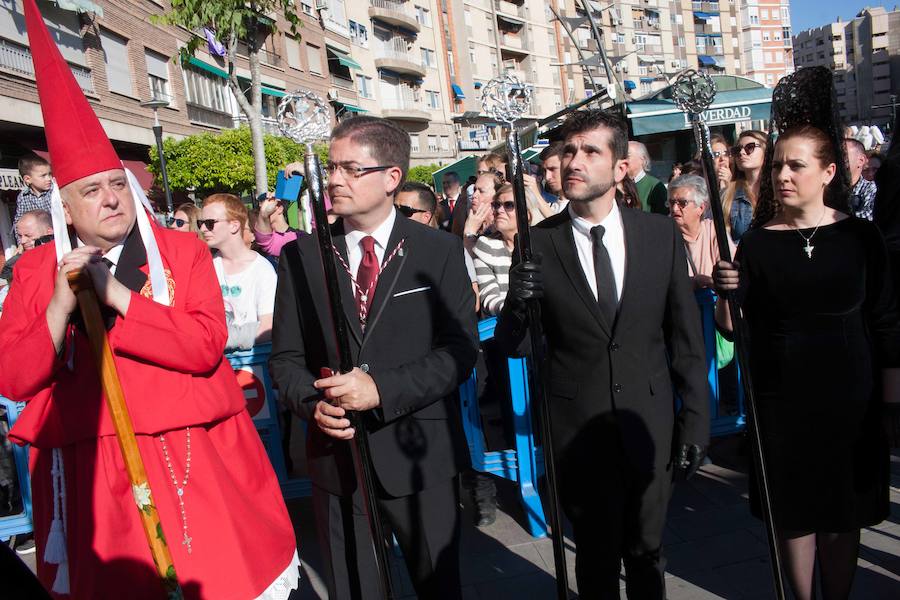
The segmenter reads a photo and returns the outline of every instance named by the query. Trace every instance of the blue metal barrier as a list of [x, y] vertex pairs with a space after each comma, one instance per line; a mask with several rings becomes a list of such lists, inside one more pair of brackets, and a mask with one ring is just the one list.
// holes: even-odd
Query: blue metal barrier
[[[0, 518], [0, 540], [5, 541], [14, 535], [19, 535], [33, 532], [33, 520], [32, 505], [28, 458], [29, 453], [28, 448], [12, 444], [11, 450], [13, 454], [18, 482], [18, 488], [22, 499], [23, 511], [18, 514]], [[9, 427], [11, 429], [25, 405], [19, 402], [14, 402], [0, 395], [0, 403], [6, 410], [6, 416]]]
[[[477, 373], [473, 372], [469, 379], [460, 387], [460, 398], [464, 429], [474, 469], [516, 482], [527, 520], [526, 527], [533, 537], [547, 536], [547, 526], [536, 482], [543, 473], [543, 455], [540, 447], [535, 446], [530, 406], [527, 363], [525, 358], [509, 358], [508, 364], [515, 442], [515, 448], [498, 451], [486, 451], [477, 391]], [[712, 290], [702, 289], [695, 292], [700, 309], [706, 353], [705, 358], [710, 389], [711, 436], [723, 436], [743, 431], [746, 426], [742, 392], [739, 372], [737, 378], [737, 397], [736, 414], [722, 414], [719, 398], [720, 392], [714, 312], [716, 296]], [[492, 317], [479, 322], [479, 339], [483, 342], [493, 337], [497, 319]]]
[[268, 362], [271, 350], [271, 344], [261, 344], [248, 351], [237, 351], [226, 355], [244, 392], [248, 410], [259, 434], [280, 484], [283, 495], [286, 499], [311, 496], [311, 481], [306, 478], [290, 478], [286, 468], [284, 454], [282, 448], [282, 434], [279, 420], [280, 406], [268, 372]]

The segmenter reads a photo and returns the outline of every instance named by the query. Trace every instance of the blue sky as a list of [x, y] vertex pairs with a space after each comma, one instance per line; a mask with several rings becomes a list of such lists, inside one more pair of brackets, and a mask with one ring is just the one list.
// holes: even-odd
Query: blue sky
[[883, 6], [886, 10], [890, 10], [896, 5], [900, 4], [900, 0], [790, 0], [792, 29], [797, 32], [814, 27], [818, 27], [834, 21], [839, 17], [844, 21], [852, 19], [858, 12], [867, 7]]

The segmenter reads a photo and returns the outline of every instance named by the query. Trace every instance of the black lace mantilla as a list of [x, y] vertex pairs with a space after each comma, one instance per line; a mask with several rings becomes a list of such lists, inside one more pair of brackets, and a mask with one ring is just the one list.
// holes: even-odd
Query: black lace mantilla
[[838, 106], [831, 71], [825, 67], [818, 66], [799, 69], [781, 79], [773, 92], [769, 137], [760, 185], [760, 193], [753, 221], [753, 227], [761, 226], [773, 218], [781, 208], [774, 196], [771, 174], [775, 143], [779, 134], [800, 126], [811, 125], [826, 133], [834, 146], [837, 158], [837, 172], [826, 190], [825, 201], [827, 206], [849, 214], [850, 176], [844, 141], [844, 127], [839, 116]]

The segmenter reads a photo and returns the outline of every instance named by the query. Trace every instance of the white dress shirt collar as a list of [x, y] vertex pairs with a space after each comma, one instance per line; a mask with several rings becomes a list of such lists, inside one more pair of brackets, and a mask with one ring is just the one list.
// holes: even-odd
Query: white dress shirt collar
[[392, 207], [388, 217], [370, 234], [352, 228], [345, 220], [344, 222], [345, 240], [347, 245], [348, 259], [348, 265], [352, 273], [356, 273], [362, 258], [361, 240], [366, 236], [371, 235], [375, 240], [375, 250], [379, 265], [383, 262], [385, 254], [396, 219], [396, 209]]
[[[115, 246], [101, 256], [113, 264], [110, 268], [110, 270], [113, 275], [115, 275], [116, 269], [122, 253], [124, 249], [124, 242]], [[86, 245], [81, 239], [76, 237], [77, 247], [82, 247]]]
[[646, 174], [646, 173], [643, 169], [635, 176], [634, 181], [634, 183], [637, 183], [643, 179]]
[[[624, 285], [626, 260], [625, 249], [624, 228], [622, 224], [621, 213], [617, 204], [614, 200], [610, 211], [599, 224], [604, 227], [604, 234], [602, 242], [609, 255], [615, 281], [617, 299], [621, 300]], [[597, 225], [577, 215], [574, 211], [570, 202], [567, 209], [572, 220], [572, 226], [576, 250], [580, 265], [590, 288], [596, 299], [598, 293], [593, 255], [593, 239], [591, 235], [591, 229]]]

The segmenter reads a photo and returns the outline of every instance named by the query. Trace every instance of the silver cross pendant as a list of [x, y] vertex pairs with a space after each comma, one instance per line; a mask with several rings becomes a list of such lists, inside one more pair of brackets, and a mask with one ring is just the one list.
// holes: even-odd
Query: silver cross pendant
[[808, 257], [808, 259], [811, 259], [814, 248], [815, 247], [808, 242], [807, 242], [805, 247], [804, 248], [805, 251]]

